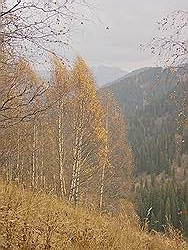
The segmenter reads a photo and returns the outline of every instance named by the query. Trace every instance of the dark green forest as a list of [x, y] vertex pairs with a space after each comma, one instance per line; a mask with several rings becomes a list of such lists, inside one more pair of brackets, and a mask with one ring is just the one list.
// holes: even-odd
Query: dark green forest
[[114, 95], [122, 108], [128, 124], [128, 131], [129, 143], [133, 149], [135, 160], [135, 174], [136, 178], [135, 199], [137, 209], [143, 225], [147, 222], [150, 229], [160, 231], [164, 231], [165, 226], [170, 224], [184, 233], [184, 235], [188, 235], [188, 197], [187, 186], [188, 188], [187, 173], [188, 164], [187, 157], [187, 139], [186, 135], [187, 127], [186, 123], [187, 111], [187, 65], [175, 69], [169, 68], [165, 69], [157, 67], [155, 68], [146, 68], [135, 71], [103, 88], [110, 90]]

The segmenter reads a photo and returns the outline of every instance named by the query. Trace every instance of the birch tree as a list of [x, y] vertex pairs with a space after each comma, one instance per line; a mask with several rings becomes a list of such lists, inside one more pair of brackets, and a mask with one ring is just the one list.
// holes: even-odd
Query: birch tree
[[104, 172], [104, 163], [106, 166], [106, 153], [104, 152], [106, 149], [107, 137], [105, 127], [103, 121], [104, 113], [99, 101], [97, 97], [97, 93], [95, 88], [94, 83], [93, 77], [83, 59], [78, 58], [74, 66], [73, 71], [74, 91], [72, 92], [73, 106], [73, 129], [74, 133], [73, 142], [73, 159], [71, 185], [70, 191], [69, 200], [75, 202], [76, 204], [81, 197], [85, 199], [89, 198], [89, 196], [95, 193], [99, 196], [100, 190], [97, 179], [100, 178], [101, 168]]
[[83, 13], [77, 12], [77, 9], [81, 4], [83, 9], [88, 7], [86, 1], [79, 1], [79, 2], [70, 0], [54, 1], [46, 1], [30, 0], [32, 1], [22, 0], [12, 1], [0, 0], [0, 39], [3, 51], [9, 52], [16, 57], [26, 58], [36, 62], [36, 56], [40, 63], [42, 63], [41, 58], [44, 59], [43, 55], [49, 52], [57, 54], [61, 47], [66, 48], [69, 44], [69, 38], [71, 33], [71, 29], [76, 25], [81, 25], [81, 22], [86, 21], [86, 18]]
[[71, 120], [70, 111], [69, 97], [71, 90], [72, 92], [72, 87], [68, 70], [66, 68], [60, 59], [54, 58], [53, 61], [54, 70], [53, 74], [53, 78], [52, 97], [55, 101], [55, 104], [53, 110], [56, 116], [55, 120], [57, 124], [56, 127], [56, 133], [57, 142], [58, 148], [57, 146], [58, 160], [58, 166], [60, 189], [60, 197], [67, 197], [67, 188], [68, 183], [67, 182], [68, 175], [66, 165], [69, 161], [68, 162], [70, 148], [69, 138], [71, 131], [69, 128]]

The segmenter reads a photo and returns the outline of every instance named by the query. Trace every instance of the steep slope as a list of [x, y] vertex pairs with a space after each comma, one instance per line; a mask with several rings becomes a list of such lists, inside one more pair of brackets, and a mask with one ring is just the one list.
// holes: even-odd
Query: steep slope
[[[104, 87], [103, 90], [109, 90], [112, 92], [122, 108], [128, 120], [129, 138], [131, 144], [135, 152], [136, 160], [137, 173], [146, 172], [154, 172], [158, 173], [164, 171], [168, 171], [171, 164], [174, 159], [175, 147], [175, 137], [177, 125], [177, 119], [176, 121], [177, 114], [181, 111], [181, 107], [178, 103], [183, 98], [184, 92], [184, 88], [186, 88], [186, 82], [183, 81], [181, 68], [175, 72], [171, 69], [165, 69], [158, 67], [154, 68], [146, 68], [135, 71]], [[179, 117], [183, 119], [183, 115]]]
[[126, 249], [133, 250], [142, 250], [146, 249], [155, 250], [187, 250], [187, 245], [180, 235], [176, 234], [175, 231], [170, 228], [167, 230], [168, 236], [155, 233], [149, 234], [146, 230], [142, 231], [138, 224], [138, 222], [131, 205], [126, 205], [117, 218], [105, 215], [101, 215], [96, 212], [87, 211], [80, 208], [76, 208], [59, 200], [55, 196], [38, 193], [33, 193], [29, 191], [23, 190], [13, 185], [4, 183], [0, 183], [0, 236], [0, 249], [49, 249], [56, 250], [60, 249], [71, 250], [85, 250], [89, 249], [96, 250], [122, 250]]
[[179, 80], [176, 74], [171, 73], [169, 69], [165, 69], [158, 67], [154, 68], [145, 68], [138, 70], [134, 71], [119, 79], [104, 86], [103, 88], [106, 88], [112, 92], [115, 96], [121, 105], [128, 116], [134, 112], [134, 113], [138, 110], [144, 107], [149, 102], [151, 98], [154, 99], [161, 98], [173, 89]]
[[116, 81], [103, 88], [111, 91], [119, 102], [126, 116], [128, 123], [128, 131], [129, 141], [133, 148], [135, 159], [137, 181], [135, 190], [137, 210], [143, 224], [143, 226], [147, 217], [148, 228], [160, 231], [164, 231], [164, 225], [171, 224], [180, 230], [186, 236], [188, 236], [188, 219], [187, 215], [188, 207], [188, 131], [188, 109], [188, 81], [188, 73], [186, 65], [179, 68], [166, 69], [158, 68], [146, 68], [135, 71]]

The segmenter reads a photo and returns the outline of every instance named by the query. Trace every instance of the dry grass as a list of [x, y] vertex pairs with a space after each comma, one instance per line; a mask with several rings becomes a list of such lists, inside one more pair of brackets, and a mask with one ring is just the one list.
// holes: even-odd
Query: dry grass
[[33, 193], [29, 191], [24, 191], [12, 185], [0, 183], [0, 249], [15, 249], [32, 250], [36, 249], [75, 250], [81, 249], [85, 250], [89, 249], [96, 250], [127, 250], [183, 250], [188, 249], [187, 245], [178, 234], [173, 231], [169, 231], [169, 237], [155, 233], [150, 234], [140, 229], [135, 215], [134, 215], [130, 206], [128, 206], [115, 218], [105, 215], [100, 215], [95, 212], [90, 212], [80, 208], [75, 208], [68, 204], [61, 202], [55, 197], [37, 193]]

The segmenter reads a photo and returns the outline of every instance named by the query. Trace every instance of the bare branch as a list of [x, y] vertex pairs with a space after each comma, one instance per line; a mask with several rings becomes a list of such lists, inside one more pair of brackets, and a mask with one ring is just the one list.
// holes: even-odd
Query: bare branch
[[18, 10], [16, 8], [19, 4], [20, 6], [21, 0], [17, 0], [17, 3], [11, 8], [7, 11], [6, 12], [2, 12], [0, 15], [0, 17], [4, 17], [3, 16], [11, 13], [12, 12]]

